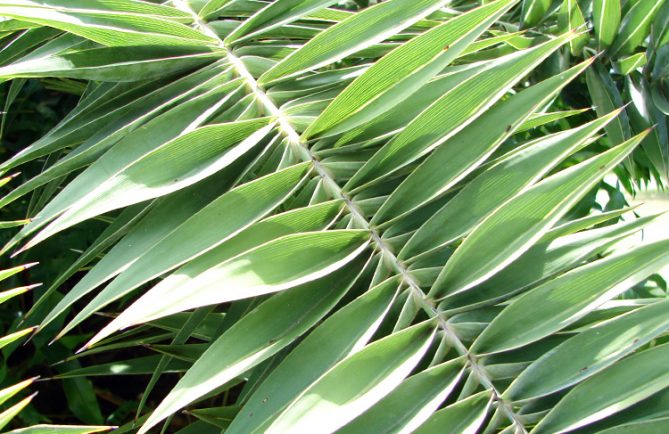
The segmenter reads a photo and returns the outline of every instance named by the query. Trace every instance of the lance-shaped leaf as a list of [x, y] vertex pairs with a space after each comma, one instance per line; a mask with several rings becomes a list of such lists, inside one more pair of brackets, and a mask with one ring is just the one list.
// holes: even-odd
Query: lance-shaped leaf
[[[251, 433], [264, 432], [280, 412], [309, 386], [336, 363], [363, 348], [371, 338], [388, 312], [397, 293], [398, 283], [397, 278], [390, 278], [354, 300], [328, 318], [304, 339], [258, 387], [248, 399], [240, 412], [240, 416], [233, 421], [228, 429], [230, 434]], [[303, 363], [308, 358], [309, 363]]]
[[320, 278], [337, 270], [353, 260], [366, 248], [368, 241], [368, 232], [361, 230], [333, 230], [335, 231], [313, 232], [286, 236], [262, 245], [211, 268], [193, 280], [188, 288], [163, 288], [158, 286], [147, 292], [100, 332], [89, 342], [89, 346], [120, 329], [197, 307], [237, 300], [280, 291]]
[[640, 0], [634, 3], [623, 19], [619, 29], [618, 34], [610, 48], [609, 51], [611, 57], [620, 57], [632, 54], [637, 47], [644, 41], [650, 32], [651, 26], [655, 17], [666, 0]]
[[[147, 250], [128, 265], [124, 273], [119, 276], [74, 317], [59, 335], [63, 334], [98, 310], [136, 288], [140, 285], [216, 247], [251, 225], [281, 204], [294, 190], [308, 170], [308, 165], [303, 163], [266, 176], [240, 186], [222, 195], [175, 227], [161, 239], [147, 242]], [[93, 288], [92, 284], [76, 288], [75, 292], [63, 298], [59, 304], [43, 322], [45, 324], [57, 317], [61, 312]], [[236, 209], [234, 213], [226, 211], [231, 209]]]
[[[155, 286], [154, 291], [171, 291], [180, 288], [189, 288], [193, 285], [198, 285], [202, 274], [224, 262], [251, 249], [281, 237], [302, 232], [309, 232], [325, 229], [333, 220], [340, 211], [340, 205], [336, 200], [309, 207], [293, 210], [264, 219], [237, 232], [231, 232], [235, 237], [227, 236], [219, 243], [218, 247], [212, 248], [208, 247], [205, 253], [191, 260], [168, 276]], [[151, 252], [147, 255], [147, 260], [142, 259], [139, 266], [158, 263], [163, 270], [171, 269], [176, 261], [172, 260], [168, 262], [157, 259], [165, 256], [165, 252], [171, 250], [158, 245], [158, 249]], [[125, 286], [126, 290], [137, 287], [139, 281], [136, 275], [143, 268], [137, 268], [137, 273], [132, 268], [127, 275], [131, 278], [130, 282], [122, 276], [119, 280], [124, 281], [125, 285], [115, 285], [115, 288], [121, 288]], [[182, 245], [185, 241], [169, 243], [174, 246]], [[194, 225], [193, 229], [197, 230], [200, 225]], [[97, 309], [101, 307], [96, 303]], [[145, 273], [144, 278], [148, 280]], [[108, 292], [106, 288], [104, 293]]]
[[102, 253], [117, 242], [121, 238], [145, 216], [147, 211], [152, 208], [151, 204], [146, 206], [140, 204], [135, 206], [126, 208], [74, 262], [68, 267], [58, 274], [58, 278], [54, 279], [49, 287], [26, 314], [26, 318], [33, 313], [47, 301], [50, 297], [60, 286], [81, 269], [86, 266]]
[[632, 76], [628, 76], [626, 82], [626, 90], [625, 97], [632, 101], [627, 111], [629, 115], [630, 124], [636, 131], [655, 126], [650, 134], [641, 145], [651, 161], [659, 173], [661, 178], [669, 179], [669, 148], [667, 144], [667, 135], [666, 120], [664, 114], [657, 109], [652, 102], [648, 84], [643, 78], [639, 78]]
[[[60, 149], [80, 143], [86, 148], [93, 147], [114, 137], [118, 140], [131, 131], [139, 124], [159, 115], [179, 102], [184, 102], [230, 81], [230, 75], [226, 68], [226, 62], [218, 62], [170, 83], [159, 80], [139, 85], [125, 83], [100, 85], [80, 102], [73, 111], [48, 133], [32, 144], [19, 152], [0, 166], [4, 170], [8, 169]], [[8, 202], [4, 197], [0, 203], [4, 205]], [[228, 91], [233, 90], [228, 86], [224, 86]]]
[[378, 432], [412, 432], [432, 415], [458, 384], [462, 372], [460, 360], [454, 361], [435, 366], [408, 378], [394, 390], [369, 410], [336, 432], [343, 434]]
[[646, 135], [642, 134], [604, 153], [549, 177], [505, 203], [475, 227], [449, 260], [430, 291], [433, 296], [439, 297], [464, 291], [488, 279], [517, 258], [540, 238], [579, 200], [611, 170], [627, 156]]
[[618, 33], [621, 16], [621, 4], [620, 0], [593, 0], [593, 23], [598, 45], [601, 50], [607, 48], [612, 44]]
[[29, 51], [37, 47], [46, 42], [50, 39], [61, 33], [59, 30], [45, 27], [38, 27], [15, 33], [15, 34], [8, 37], [8, 43], [11, 39], [11, 43], [4, 44], [0, 50], [0, 65], [4, 66], [25, 55]]
[[523, 28], [527, 28], [535, 26], [537, 24], [544, 18], [550, 7], [552, 2], [551, 0], [523, 0], [521, 12], [521, 24]]
[[524, 76], [555, 50], [572, 38], [574, 34], [566, 34], [532, 49], [518, 52], [491, 62], [479, 73], [468, 78], [447, 92], [415, 118], [405, 129], [377, 151], [349, 181], [345, 186], [347, 190], [358, 189], [373, 181], [393, 173], [431, 151], [471, 123], [503, 95]]
[[371, 45], [382, 41], [418, 21], [442, 6], [445, 0], [390, 0], [376, 5], [356, 14], [336, 25], [320, 33], [301, 48], [297, 50], [262, 75], [259, 79], [260, 84], [265, 84], [330, 64]]
[[330, 134], [348, 130], [369, 120], [399, 103], [423, 85], [453, 60], [487, 28], [515, 4], [519, 0], [500, 0], [473, 10], [450, 20], [400, 46], [375, 63], [335, 98], [302, 135], [306, 139], [324, 132]]
[[28, 328], [11, 333], [5, 336], [0, 336], [0, 349], [26, 336], [34, 331], [34, 327]]
[[87, 434], [102, 433], [112, 431], [117, 427], [109, 426], [80, 426], [58, 425], [51, 425], [41, 424], [25, 428], [21, 428], [10, 431], [6, 434]]
[[0, 304], [12, 298], [27, 292], [32, 288], [40, 284], [35, 284], [37, 285], [32, 285], [20, 287], [0, 292]]
[[[332, 276], [333, 280], [321, 279], [276, 295], [270, 298], [240, 320], [214, 342], [188, 371], [156, 409], [139, 431], [146, 432], [157, 423], [185, 406], [238, 376], [277, 352], [313, 326], [318, 321], [339, 301], [355, 281], [361, 266], [344, 268]], [[283, 309], [287, 305], [291, 305], [291, 309]], [[363, 261], [357, 261], [360, 266]], [[216, 369], [212, 371], [214, 364]]]
[[484, 421], [491, 403], [491, 392], [484, 391], [455, 403], [437, 412], [433, 415], [422, 425], [414, 432], [418, 434], [435, 434], [447, 432], [467, 434], [472, 434], [477, 433]]
[[0, 430], [5, 428], [10, 421], [16, 416], [26, 407], [27, 407], [36, 395], [36, 392], [8, 408], [0, 413]]
[[[442, 308], [455, 308], [463, 306], [490, 304], [494, 301], [507, 298], [531, 286], [564, 272], [593, 257], [606, 251], [609, 247], [646, 227], [658, 219], [659, 215], [641, 218], [632, 221], [579, 232], [584, 227], [579, 227], [580, 220], [556, 228], [548, 232], [533, 246], [517, 259], [488, 280], [470, 290], [445, 298], [442, 303]], [[591, 216], [582, 221], [589, 226], [594, 225], [623, 214], [625, 210], [608, 214]]]
[[466, 234], [483, 219], [503, 203], [544, 176], [561, 161], [571, 154], [589, 143], [589, 139], [599, 130], [619, 114], [619, 110], [581, 127], [547, 136], [531, 142], [482, 173], [464, 186], [461, 191], [424, 223], [406, 244], [400, 256], [409, 257], [452, 242]]
[[589, 109], [579, 109], [559, 111], [555, 112], [537, 113], [530, 116], [516, 131], [518, 133], [528, 131], [538, 127], [556, 122], [569, 117], [587, 112]]
[[[96, 188], [90, 193], [82, 198], [33, 238], [24, 248], [29, 248], [49, 237], [80, 222], [109, 211], [165, 195], [193, 184], [217, 172], [233, 162], [259, 143], [273, 127], [266, 118], [204, 126], [164, 144], [134, 162]], [[197, 143], [197, 147], [193, 147], [191, 143]]]
[[[33, 266], [38, 263], [30, 263], [28, 264], [22, 265], [14, 267], [8, 269], [0, 270], [0, 282], [9, 278]], [[1, 303], [8, 299], [3, 296], [0, 299], [0, 303]]]
[[481, 353], [499, 352], [523, 346], [563, 329], [600, 305], [628, 289], [633, 285], [657, 271], [669, 262], [669, 254], [667, 249], [669, 242], [665, 240], [643, 246], [637, 249], [608, 257], [576, 269], [544, 284], [528, 292], [513, 302], [498, 315], [473, 344], [472, 350]]
[[175, 47], [168, 49], [160, 47], [101, 47], [99, 48], [88, 48], [57, 53], [29, 60], [19, 61], [0, 68], [0, 80], [4, 80], [22, 77], [30, 78], [37, 77], [63, 77], [103, 81], [136, 81], [159, 77], [200, 66], [222, 55], [205, 48]]
[[669, 345], [665, 344], [634, 355], [621, 361], [596, 375], [572, 389], [548, 414], [535, 428], [531, 433], [536, 434], [570, 431], [584, 426], [627, 408], [636, 403], [669, 386], [669, 373], [663, 368], [669, 356]]
[[115, 8], [123, 2], [110, 3], [114, 8], [109, 7], [99, 10], [90, 11], [74, 8], [69, 8], [62, 2], [1, 0], [0, 5], [0, 15], [55, 28], [60, 29], [107, 46], [178, 45], [213, 45], [215, 40], [188, 26], [175, 21], [160, 17], [142, 14], [124, 14], [114, 13]]
[[[586, 71], [586, 82], [598, 116], [601, 116], [623, 106], [622, 98], [608, 72], [600, 65], [600, 64], [596, 64]], [[613, 145], [617, 145], [628, 139], [631, 135], [629, 121], [625, 112], [622, 112], [620, 116], [612, 122], [605, 128], [608, 138]]]
[[[224, 7], [227, 3], [231, 3], [231, 0], [206, 0], [199, 4], [199, 8], [198, 15], [206, 19], [207, 18], [220, 9]], [[197, 10], [198, 2], [193, 5], [193, 10]], [[259, 7], [262, 8], [262, 6]]]
[[[81, 368], [74, 369], [54, 376], [55, 379], [61, 379], [96, 376], [110, 376], [141, 375], [152, 374], [161, 357], [162, 356], [147, 356], [126, 360], [97, 364]], [[180, 373], [186, 371], [192, 364], [176, 359], [172, 359], [164, 372], [175, 373]]]
[[669, 328], [669, 318], [665, 314], [669, 306], [668, 300], [654, 303], [613, 319], [576, 335], [548, 352], [530, 365], [511, 385], [504, 393], [504, 397], [516, 401], [538, 397], [553, 393], [580, 382], [611, 365], [623, 357], [646, 344]]
[[[564, 0], [558, 15], [558, 23], [561, 31], [579, 31], [585, 29], [585, 20], [582, 12], [576, 0]], [[584, 47], [590, 39], [587, 34], [581, 34], [569, 42], [572, 55], [580, 56]]]
[[[237, 88], [238, 82], [234, 82], [217, 86], [210, 91], [183, 103], [178, 107], [153, 119], [142, 128], [123, 138], [74, 179], [39, 212], [28, 225], [23, 228], [5, 248], [5, 250], [28, 235], [43, 227], [86, 196], [89, 200], [96, 197], [90, 194], [110, 179], [146, 156], [200, 125], [215, 110], [226, 103], [235, 92], [229, 93]], [[94, 139], [90, 144], [94, 146], [99, 143]], [[113, 144], [120, 137], [111, 138]], [[132, 123], [137, 119], [133, 118]]]
[[[327, 7], [337, 2], [337, 0], [286, 0], [284, 1], [271, 3], [246, 20], [231, 32], [224, 40], [228, 43], [237, 43], [281, 26], [301, 18], [311, 13]], [[212, 7], [208, 4], [200, 13], [206, 17]]]
[[274, 422], [268, 429], [267, 433], [294, 432], [301, 432], [305, 429], [317, 433], [333, 432], [369, 408], [397, 387], [418, 363], [425, 353], [433, 338], [435, 331], [434, 321], [428, 321], [393, 334], [371, 344], [362, 350], [341, 361], [304, 391]]
[[[211, 201], [215, 199], [219, 191], [218, 187], [202, 188], [195, 186], [180, 191], [160, 201], [119, 241], [77, 283], [74, 288], [70, 289], [40, 324], [40, 328], [44, 327], [73, 303], [92, 291], [97, 287], [121, 273], [140, 258], [161, 240], [167, 236], [176, 228]], [[226, 186], [221, 180], [221, 189], [225, 190]]]
[[433, 103], [441, 96], [468, 78], [480, 72], [487, 67], [487, 63], [476, 63], [478, 64], [448, 68], [441, 74], [408, 97], [404, 102], [365, 124], [351, 130], [340, 137], [332, 147], [336, 148], [386, 137], [401, 130], [425, 109]]
[[11, 5], [33, 7], [71, 8], [73, 10], [98, 14], [135, 15], [144, 15], [168, 18], [183, 22], [188, 22], [192, 21], [191, 17], [186, 13], [182, 11], [168, 6], [147, 2], [140, 0], [126, 0], [121, 2], [116, 0], [40, 0], [39, 2], [34, 0], [3, 0], [2, 3]]
[[11, 386], [5, 388], [0, 391], [0, 404], [2, 404], [30, 385], [33, 384], [38, 377], [34, 377], [34, 378], [26, 380]]

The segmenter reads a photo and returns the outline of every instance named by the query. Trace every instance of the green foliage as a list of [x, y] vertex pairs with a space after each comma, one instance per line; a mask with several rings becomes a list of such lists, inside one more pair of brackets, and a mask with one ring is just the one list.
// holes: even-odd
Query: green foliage
[[[669, 1], [429, 0], [346, 1], [327, 0], [168, 0], [0, 0], [0, 79], [5, 81], [7, 113], [38, 87], [71, 102], [55, 126], [32, 126], [43, 133], [26, 143], [16, 138], [16, 125], [3, 121], [13, 149], [1, 165], [3, 228], [19, 227], [2, 252], [40, 261], [45, 288], [38, 288], [23, 332], [13, 323], [8, 342], [34, 331], [33, 345], [48, 356], [32, 361], [51, 365], [76, 419], [104, 423], [90, 380], [118, 392], [139, 385], [138, 394], [112, 409], [106, 423], [126, 423], [118, 431], [143, 433], [160, 428], [178, 433], [345, 432], [590, 432], [598, 430], [660, 432], [667, 423], [666, 287], [657, 273], [669, 264], [669, 241], [644, 242], [634, 237], [657, 217], [636, 218], [623, 199], [646, 183], [669, 183], [667, 131], [669, 67]], [[107, 428], [34, 427], [14, 432], [97, 432]], [[0, 415], [11, 415], [30, 403], [28, 397]]]

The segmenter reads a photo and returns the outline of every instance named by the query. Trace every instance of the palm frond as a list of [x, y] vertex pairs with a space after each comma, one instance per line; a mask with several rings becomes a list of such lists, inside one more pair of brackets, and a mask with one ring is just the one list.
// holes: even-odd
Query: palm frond
[[147, 356], [83, 368], [61, 375], [152, 374], [138, 414], [161, 374], [185, 372], [168, 395], [142, 418], [141, 434], [188, 407], [201, 426], [233, 433], [276, 432], [554, 432], [628, 429], [655, 430], [666, 425], [666, 412], [649, 409], [667, 391], [665, 295], [650, 298], [634, 289], [669, 263], [669, 241], [644, 242], [624, 250], [614, 248], [656, 218], [633, 219], [631, 209], [603, 208], [593, 199], [613, 172], [629, 192], [652, 179], [667, 182], [666, 82], [668, 2], [641, 0], [621, 9], [619, 0], [595, 0], [587, 10], [577, 1], [513, 0], [484, 1], [390, 0], [356, 10], [331, 0], [226, 1], [0, 0], [6, 32], [0, 52], [0, 79], [54, 78], [81, 80], [87, 86], [77, 105], [54, 129], [1, 165], [2, 173], [50, 155], [46, 169], [0, 198], [1, 207], [57, 181], [63, 185], [30, 216], [3, 251], [30, 252], [85, 221], [102, 216], [112, 222], [74, 264], [52, 280], [36, 307], [85, 266], [86, 273], [47, 314], [29, 313], [41, 332], [71, 311], [58, 339], [106, 308], [119, 313], [92, 337], [77, 357], [144, 344]]

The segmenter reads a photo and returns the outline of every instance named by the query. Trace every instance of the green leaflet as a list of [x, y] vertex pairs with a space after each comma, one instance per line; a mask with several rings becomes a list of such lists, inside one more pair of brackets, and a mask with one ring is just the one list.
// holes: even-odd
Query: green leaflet
[[143, 47], [101, 47], [56, 53], [30, 60], [15, 62], [0, 69], [0, 80], [4, 80], [21, 77], [64, 77], [103, 81], [138, 81], [158, 77], [203, 65], [221, 55], [205, 48], [173, 47], [169, 49], [158, 47], [147, 48]]
[[366, 47], [381, 41], [420, 20], [441, 6], [446, 0], [391, 0], [376, 5], [352, 16], [351, 17], [320, 33], [301, 48], [297, 50], [262, 75], [258, 81], [263, 85], [298, 74], [307, 70], [316, 69], [341, 59]]
[[408, 378], [389, 394], [369, 410], [339, 430], [339, 434], [395, 432], [412, 432], [430, 417], [454, 389], [462, 375], [461, 360], [457, 360], [432, 367]]
[[[206, 0], [199, 11], [199, 16], [206, 18], [225, 6], [227, 3], [231, 3], [231, 0]], [[263, 7], [261, 5], [259, 8]]]
[[15, 33], [15, 34], [10, 37], [12, 43], [6, 44], [0, 48], [0, 65], [5, 66], [30, 50], [61, 33], [56, 29], [42, 27], [38, 27]]
[[[142, 256], [159, 241], [164, 238], [178, 226], [216, 197], [219, 192], [219, 188], [200, 188], [196, 185], [182, 190], [159, 201], [138, 224], [95, 264], [90, 271], [83, 276], [72, 289], [68, 291], [55, 307], [47, 315], [40, 325], [42, 329], [74, 302], [90, 292], [100, 285], [122, 272]], [[222, 185], [221, 190], [225, 190], [225, 183], [220, 179]]]
[[376, 180], [386, 177], [419, 158], [445, 142], [473, 121], [501, 97], [524, 76], [555, 50], [571, 39], [574, 35], [566, 34], [532, 49], [521, 51], [488, 63], [486, 68], [461, 83], [446, 93], [414, 119], [405, 129], [377, 151], [347, 183], [344, 189], [349, 190], [359, 189]]
[[625, 359], [578, 385], [568, 393], [531, 432], [535, 434], [559, 432], [563, 430], [572, 430], [588, 424], [620, 411], [669, 386], [669, 376], [666, 371], [657, 367], [664, 365], [669, 355], [669, 345], [665, 344], [642, 352]]
[[[26, 83], [26, 80], [22, 79], [11, 81], [5, 100], [3, 112], [4, 114], [0, 123], [0, 137], [2, 137], [5, 129], [7, 117], [7, 113], [9, 113], [10, 109], [16, 98], [20, 94]], [[7, 182], [0, 181], [0, 187]]]
[[[367, 247], [368, 231], [356, 230], [334, 230], [322, 232], [309, 232], [282, 237], [257, 247], [208, 269], [189, 285], [188, 289], [179, 287], [174, 288], [157, 286], [147, 292], [87, 343], [87, 347], [116, 331], [126, 327], [197, 307], [237, 300], [280, 291], [320, 278], [333, 272], [355, 259]], [[221, 283], [226, 284], [222, 289]]]
[[650, 32], [653, 21], [656, 15], [666, 0], [640, 0], [633, 4], [631, 8], [624, 17], [620, 26], [617, 36], [609, 49], [607, 54], [611, 57], [620, 57], [632, 54], [637, 47], [644, 41]]
[[[311, 13], [327, 7], [337, 2], [337, 0], [285, 0], [281, 2], [276, 2], [269, 4], [234, 29], [224, 40], [228, 43], [238, 43], [244, 40], [252, 38], [257, 35], [291, 22]], [[208, 12], [213, 7], [208, 4], [201, 12], [201, 15], [206, 16]]]
[[34, 377], [34, 378], [26, 380], [11, 386], [5, 388], [0, 391], [0, 404], [2, 404], [30, 385], [33, 384], [38, 377]]
[[[448, 309], [481, 304], [490, 304], [495, 301], [507, 298], [532, 285], [550, 278], [575, 266], [585, 260], [603, 252], [612, 245], [630, 235], [636, 233], [657, 219], [657, 215], [633, 221], [575, 233], [579, 228], [558, 227], [548, 232], [533, 246], [517, 259], [491, 278], [469, 290], [445, 298], [441, 306]], [[599, 223], [595, 217], [586, 220], [595, 224]], [[623, 214], [618, 212], [612, 215]], [[566, 230], [569, 234], [564, 236]]]
[[[230, 434], [249, 433], [264, 432], [279, 413], [311, 384], [336, 363], [349, 355], [358, 351], [365, 345], [376, 331], [381, 321], [388, 312], [397, 293], [398, 282], [396, 278], [391, 278], [371, 289], [329, 317], [303, 340], [257, 388], [240, 411], [240, 416], [233, 421], [228, 430]], [[303, 362], [308, 358], [309, 363]]]
[[595, 33], [597, 40], [598, 46], [601, 50], [607, 48], [612, 44], [618, 33], [621, 16], [621, 4], [620, 0], [593, 0], [593, 21]]
[[[586, 22], [582, 12], [578, 4], [577, 0], [564, 0], [558, 15], [558, 21], [561, 32], [572, 31], [577, 32], [584, 31]], [[589, 42], [590, 38], [587, 34], [581, 34], [569, 42], [572, 55], [579, 56], [582, 54], [583, 47]]]
[[31, 289], [32, 285], [28, 286], [20, 287], [0, 292], [0, 303], [2, 303], [14, 297], [25, 293]]
[[24, 329], [10, 334], [5, 336], [0, 336], [0, 349], [28, 335], [34, 331], [34, 327], [29, 327], [31, 328]]
[[[5, 250], [50, 222], [84, 198], [95, 199], [90, 193], [103, 185], [105, 180], [114, 180], [119, 181], [119, 177], [113, 177], [144, 157], [150, 156], [153, 151], [173, 142], [176, 138], [201, 124], [209, 114], [231, 98], [238, 85], [237, 80], [230, 83], [216, 86], [210, 91], [204, 93], [153, 119], [141, 128], [126, 136], [75, 178], [36, 215], [29, 224], [24, 227], [4, 249]], [[133, 117], [131, 122], [138, 120]], [[92, 146], [97, 145], [94, 140]]]
[[443, 246], [463, 236], [503, 203], [542, 178], [561, 161], [574, 152], [589, 144], [589, 139], [617, 115], [619, 110], [583, 126], [537, 139], [485, 171], [465, 185], [451, 200], [424, 223], [405, 245], [399, 257], [409, 258], [439, 246]]
[[[0, 270], [0, 282], [23, 271], [37, 264], [35, 263], [26, 264], [14, 267], [8, 269]], [[5, 302], [6, 298], [0, 296], [0, 303]]]
[[[155, 287], [155, 291], [169, 291], [181, 288], [188, 288], [192, 285], [198, 286], [200, 276], [211, 268], [216, 266], [236, 256], [260, 245], [283, 236], [304, 232], [322, 230], [333, 220], [340, 211], [341, 203], [331, 201], [321, 204], [289, 211], [278, 215], [268, 217], [241, 230], [217, 243], [217, 247], [207, 249], [206, 253], [200, 255], [191, 260], [168, 276]], [[146, 265], [157, 262], [167, 270], [173, 267], [163, 265], [159, 259], [169, 248], [162, 249], [159, 245], [158, 254], [149, 251], [147, 260], [142, 259], [141, 263]], [[132, 276], [134, 283], [128, 287], [137, 287], [137, 276]], [[176, 246], [180, 245], [185, 241], [181, 240], [175, 243], [170, 243]], [[200, 225], [194, 225], [190, 230], [196, 230]], [[130, 269], [130, 276], [134, 270]]]
[[609, 257], [578, 268], [533, 289], [514, 301], [499, 314], [478, 338], [472, 346], [472, 350], [478, 353], [487, 353], [504, 351], [522, 346], [547, 336], [564, 328], [606, 301], [620, 294], [636, 283], [657, 271], [669, 260], [667, 249], [669, 242], [665, 240], [643, 246], [631, 251]]
[[36, 394], [33, 394], [23, 399], [17, 403], [0, 413], [0, 430], [4, 429], [7, 424], [27, 406], [28, 406]]
[[40, 0], [39, 2], [32, 0], [3, 0], [2, 4], [31, 7], [73, 8], [72, 10], [82, 11], [101, 14], [99, 13], [126, 15], [145, 15], [168, 18], [190, 23], [191, 19], [188, 14], [172, 7], [135, 0], [97, 0], [93, 1], [87, 0]]
[[[54, 376], [55, 379], [60, 379], [95, 376], [110, 376], [143, 375], [151, 374], [160, 360], [161, 356], [147, 356], [127, 360], [98, 364], [76, 369]], [[179, 360], [173, 359], [164, 372], [175, 373], [179, 373], [187, 370], [191, 364]]]
[[322, 133], [335, 134], [340, 131], [346, 131], [371, 119], [379, 112], [384, 112], [405, 99], [444, 68], [493, 23], [519, 0], [500, 0], [489, 5], [481, 7], [446, 22], [400, 46], [375, 63], [335, 98], [302, 135], [306, 139]]
[[414, 431], [417, 434], [433, 434], [449, 432], [456, 433], [477, 433], [485, 418], [491, 403], [491, 395], [489, 391], [484, 391], [457, 402], [437, 412], [433, 415], [422, 425]]
[[539, 23], [544, 17], [550, 8], [552, 1], [550, 0], [523, 0], [521, 12], [521, 22], [522, 28], [527, 28], [532, 27]]
[[[277, 352], [310, 328], [326, 314], [341, 298], [355, 281], [361, 267], [351, 267], [336, 272], [335, 277], [340, 284], [332, 286], [329, 281], [318, 280], [289, 290], [270, 298], [240, 320], [216, 340], [189, 370], [143, 425], [139, 432], [147, 432], [151, 427], [176, 411], [236, 377]], [[282, 309], [287, 304], [291, 305], [291, 309]], [[212, 372], [212, 363], [218, 367]]]
[[14, 0], [1, 0], [0, 5], [0, 15], [17, 19], [41, 25], [60, 29], [107, 46], [178, 45], [186, 45], [197, 46], [214, 44], [215, 40], [190, 27], [172, 20], [147, 14], [132, 14], [114, 13], [119, 3], [113, 2], [114, 8], [107, 8], [93, 11], [59, 6], [64, 2], [41, 2], [26, 0], [18, 2]]
[[546, 395], [580, 382], [613, 364], [623, 357], [646, 344], [669, 328], [669, 318], [665, 315], [669, 302], [659, 301], [613, 319], [576, 335], [548, 352], [529, 366], [512, 384], [504, 393], [504, 397], [516, 401]]
[[549, 177], [499, 207], [478, 225], [458, 248], [448, 262], [430, 291], [435, 298], [464, 291], [494, 275], [528, 249], [582, 197], [614, 167], [632, 151], [645, 136], [642, 134], [604, 153]]
[[404, 102], [367, 123], [344, 134], [334, 143], [333, 147], [337, 148], [352, 144], [359, 143], [384, 137], [396, 132], [407, 125], [421, 112], [444, 94], [464, 80], [482, 71], [487, 66], [485, 63], [458, 67], [446, 68], [444, 73], [436, 77], [408, 97]]
[[631, 102], [630, 106], [627, 111], [629, 115], [630, 125], [634, 130], [646, 129], [655, 126], [650, 134], [641, 144], [649, 158], [658, 171], [661, 179], [669, 180], [669, 149], [663, 136], [666, 137], [666, 121], [662, 113], [654, 107], [647, 83], [643, 78], [639, 77], [629, 76], [626, 82], [626, 96]]
[[[149, 120], [174, 104], [201, 95], [231, 80], [225, 62], [220, 62], [163, 86], [161, 82], [137, 85], [133, 84], [105, 84], [100, 86], [86, 98], [82, 100], [72, 112], [47, 134], [6, 161], [0, 167], [5, 170], [62, 148], [83, 142], [82, 146], [87, 150], [116, 136], [116, 141], [135, 128], [137, 123]], [[8, 203], [4, 197], [1, 204]]]
[[[102, 253], [117, 242], [133, 227], [140, 221], [147, 211], [152, 208], [152, 204], [146, 205], [140, 204], [135, 206], [124, 209], [95, 241], [92, 245], [87, 248], [71, 265], [62, 271], [38, 300], [33, 305], [26, 315], [26, 318], [33, 313], [44, 303], [48, 300], [50, 295], [54, 293], [59, 287], [82, 268], [86, 266]], [[45, 325], [41, 323], [41, 329]]]
[[540, 113], [536, 113], [530, 116], [516, 131], [518, 133], [526, 131], [548, 124], [576, 115], [587, 112], [590, 109], [579, 109], [577, 110], [567, 110], [554, 112]]
[[0, 222], [0, 229], [5, 229], [19, 226], [23, 226], [31, 221], [27, 219], [25, 220], [8, 221]]
[[76, 426], [54, 425], [36, 425], [26, 428], [22, 428], [10, 431], [6, 434], [91, 434], [111, 431], [115, 429], [115, 427], [100, 426]]
[[[214, 174], [233, 162], [259, 143], [273, 127], [268, 118], [204, 126], [166, 142], [142, 156], [106, 180], [96, 188], [78, 200], [60, 216], [38, 233], [23, 249], [29, 248], [51, 236], [80, 222], [112, 210], [162, 196], [186, 187]], [[197, 149], [190, 146], [193, 142], [198, 143]]]
[[434, 337], [435, 325], [433, 321], [427, 321], [393, 334], [369, 345], [362, 350], [341, 361], [317, 380], [288, 406], [267, 430], [268, 433], [292, 432], [332, 432], [344, 425], [380, 400], [401, 383], [419, 362]]
[[[620, 94], [608, 73], [600, 64], [596, 64], [586, 71], [586, 82], [595, 106], [598, 117], [623, 106], [622, 99]], [[608, 138], [614, 146], [628, 139], [631, 135], [629, 123], [627, 116], [623, 111], [620, 117], [612, 122], [605, 128]]]
[[618, 64], [620, 68], [621, 74], [625, 75], [629, 75], [635, 70], [639, 69], [647, 64], [647, 59], [645, 53], [637, 53], [630, 56], [623, 58], [619, 59]]
[[[64, 298], [43, 323], [50, 321], [79, 298], [98, 284], [110, 277], [112, 273], [125, 272], [119, 276], [83, 309], [79, 312], [60, 334], [64, 333], [104, 306], [135, 289], [140, 285], [218, 246], [251, 225], [281, 204], [295, 189], [308, 171], [308, 165], [303, 163], [252, 181], [235, 188], [215, 199], [191, 216], [181, 221], [175, 221], [176, 226], [168, 225], [162, 238], [155, 237], [143, 242], [146, 249], [141, 255], [131, 259], [123, 256], [112, 262], [111, 266], [122, 266], [115, 269], [107, 266], [101, 270], [112, 272], [93, 284], [75, 288], [76, 292]], [[229, 209], [236, 209], [235, 213], [225, 212]], [[133, 245], [134, 240], [129, 240], [130, 245]]]

